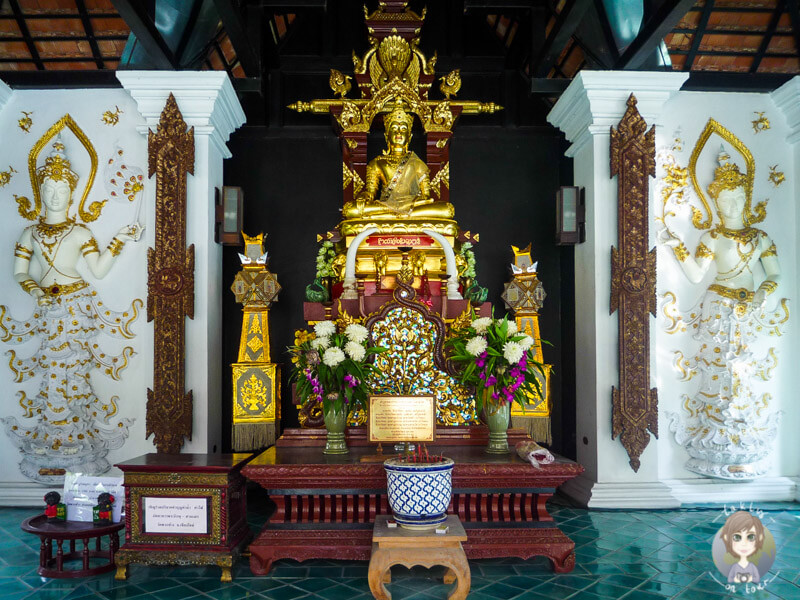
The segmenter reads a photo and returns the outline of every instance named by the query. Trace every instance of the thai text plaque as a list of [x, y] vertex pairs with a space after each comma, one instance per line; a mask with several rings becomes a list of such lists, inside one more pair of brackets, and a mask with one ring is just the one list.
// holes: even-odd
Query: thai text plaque
[[433, 442], [435, 437], [435, 404], [433, 396], [411, 396], [378, 395], [369, 397], [369, 414], [368, 423], [369, 441], [374, 442]]

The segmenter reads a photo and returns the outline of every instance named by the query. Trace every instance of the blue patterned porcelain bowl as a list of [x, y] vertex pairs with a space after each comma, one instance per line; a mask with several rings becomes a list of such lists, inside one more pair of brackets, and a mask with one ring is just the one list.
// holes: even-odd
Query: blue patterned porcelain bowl
[[434, 463], [410, 463], [398, 458], [385, 460], [384, 465], [387, 475], [388, 500], [396, 522], [402, 527], [412, 529], [432, 529], [446, 520], [446, 511], [450, 503], [452, 492], [452, 472], [454, 464], [452, 459], [446, 458]]

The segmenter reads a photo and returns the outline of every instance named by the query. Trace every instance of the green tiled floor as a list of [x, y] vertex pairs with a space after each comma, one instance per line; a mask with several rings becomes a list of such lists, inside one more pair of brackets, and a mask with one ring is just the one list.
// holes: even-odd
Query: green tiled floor
[[[651, 600], [659, 598], [678, 598], [682, 600], [719, 600], [733, 596], [711, 578], [710, 573], [716, 574], [710, 555], [710, 541], [725, 519], [717, 507], [698, 507], [677, 511], [589, 511], [552, 503], [548, 506], [560, 527], [576, 542], [576, 567], [571, 574], [554, 575], [546, 559], [490, 559], [470, 561], [472, 572], [471, 600], [546, 600], [551, 599], [596, 600], [600, 599]], [[73, 581], [44, 579], [37, 575], [39, 539], [20, 531], [20, 522], [35, 513], [32, 509], [0, 508], [0, 600], [42, 599], [173, 600], [203, 599], [236, 600], [244, 598], [350, 600], [372, 598], [366, 580], [367, 562], [317, 560], [300, 563], [288, 560], [275, 562], [269, 577], [253, 577], [245, 560], [234, 568], [234, 583], [225, 585], [219, 581], [219, 568], [150, 568], [134, 565], [129, 568], [129, 580], [117, 583], [111, 574]], [[753, 506], [765, 511], [763, 521], [773, 534], [779, 547], [767, 589], [747, 595], [741, 590], [734, 596], [754, 600], [783, 598], [800, 600], [800, 505], [787, 503]], [[441, 584], [442, 569], [395, 568], [389, 589], [394, 599], [429, 600], [446, 598], [451, 587]], [[250, 492], [250, 524], [256, 532], [266, 517], [263, 497], [257, 489]]]

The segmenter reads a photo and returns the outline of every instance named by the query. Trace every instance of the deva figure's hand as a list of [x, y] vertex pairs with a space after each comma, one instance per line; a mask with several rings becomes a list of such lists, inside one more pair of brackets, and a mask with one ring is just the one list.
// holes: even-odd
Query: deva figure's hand
[[52, 300], [50, 296], [45, 293], [42, 289], [37, 287], [31, 290], [30, 294], [36, 301], [39, 306], [44, 307], [52, 305]]
[[118, 233], [115, 237], [124, 242], [131, 241], [137, 242], [141, 237], [144, 227], [137, 223], [133, 223], [120, 229]]
[[682, 240], [678, 237], [673, 234], [670, 230], [665, 227], [659, 230], [656, 235], [656, 240], [661, 243], [668, 247], [675, 248], [682, 244]]
[[758, 288], [754, 294], [752, 305], [752, 309], [759, 309], [763, 308], [766, 302], [767, 296], [767, 291], [762, 288]]

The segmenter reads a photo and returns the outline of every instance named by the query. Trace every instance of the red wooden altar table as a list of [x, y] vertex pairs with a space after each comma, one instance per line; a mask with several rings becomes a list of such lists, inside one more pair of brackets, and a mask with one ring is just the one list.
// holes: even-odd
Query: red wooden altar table
[[[386, 477], [382, 462], [364, 462], [376, 454], [375, 446], [367, 444], [363, 427], [348, 430], [349, 455], [323, 455], [325, 430], [287, 430], [274, 447], [265, 451], [244, 467], [242, 473], [266, 489], [277, 508], [251, 547], [250, 567], [254, 574], [267, 574], [274, 560], [288, 558], [300, 561], [315, 558], [369, 560], [371, 551], [373, 523], [377, 514], [391, 514], [386, 495]], [[574, 566], [574, 544], [555, 524], [545, 505], [558, 486], [580, 474], [584, 469], [578, 464], [562, 458], [537, 470], [514, 454], [497, 456], [484, 453], [487, 431], [485, 427], [449, 427], [437, 429], [437, 443], [428, 447], [431, 453], [442, 453], [455, 461], [453, 476], [453, 498], [448, 511], [459, 516], [469, 537], [463, 546], [468, 558], [518, 557], [525, 559], [539, 555], [549, 557], [556, 572], [570, 572]], [[510, 445], [526, 438], [523, 431], [510, 430]]]

